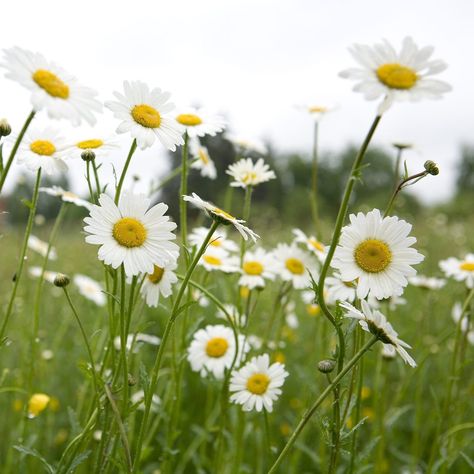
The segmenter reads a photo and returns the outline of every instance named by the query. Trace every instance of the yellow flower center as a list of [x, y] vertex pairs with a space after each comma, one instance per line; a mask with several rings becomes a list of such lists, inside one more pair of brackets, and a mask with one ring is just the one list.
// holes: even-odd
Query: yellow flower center
[[201, 161], [206, 165], [210, 164], [209, 163], [209, 159], [207, 154], [203, 148], [199, 148], [198, 152], [198, 156]]
[[248, 297], [250, 293], [250, 289], [248, 287], [242, 286], [241, 285], [239, 292], [240, 296], [245, 299], [248, 298]]
[[158, 128], [161, 123], [161, 116], [159, 112], [154, 108], [148, 105], [144, 104], [134, 106], [131, 112], [132, 117], [136, 122], [144, 127], [149, 128]]
[[92, 139], [83, 141], [77, 143], [76, 146], [81, 149], [95, 149], [100, 147], [104, 144], [102, 140], [98, 139]]
[[380, 81], [388, 87], [394, 89], [402, 89], [400, 90], [411, 89], [415, 85], [418, 79], [416, 72], [412, 69], [397, 63], [388, 63], [380, 66], [376, 71], [377, 76]]
[[116, 222], [113, 227], [113, 236], [120, 245], [130, 248], [138, 247], [142, 246], [146, 239], [147, 232], [143, 224], [135, 218], [125, 217]]
[[39, 415], [47, 406], [50, 401], [50, 397], [43, 393], [37, 393], [32, 395], [28, 403], [28, 415], [31, 417], [35, 417]]
[[222, 246], [222, 242], [220, 238], [217, 238], [215, 239], [210, 242], [210, 246], [211, 245], [215, 247], [220, 247]]
[[176, 120], [181, 124], [187, 126], [195, 126], [199, 125], [203, 122], [202, 121], [200, 117], [194, 114], [181, 114], [176, 117]]
[[203, 260], [207, 263], [211, 265], [218, 266], [220, 266], [222, 263], [221, 259], [220, 259], [217, 257], [210, 255], [204, 255], [203, 258]]
[[164, 274], [165, 269], [156, 265], [155, 264], [153, 273], [148, 275], [148, 278], [150, 282], [154, 284], [158, 284], [162, 279]]
[[223, 217], [228, 220], [235, 220], [235, 218], [233, 216], [219, 208], [215, 207], [214, 207], [212, 211], [215, 214], [219, 216]]
[[466, 271], [474, 272], [474, 262], [464, 262], [460, 265], [460, 269]]
[[254, 172], [245, 172], [241, 179], [244, 184], [247, 184], [252, 182], [256, 180], [257, 176], [258, 175]]
[[318, 106], [310, 106], [308, 109], [309, 113], [323, 113], [327, 111], [327, 109], [326, 107]]
[[33, 141], [30, 145], [30, 150], [34, 153], [45, 156], [50, 156], [54, 154], [56, 150], [56, 148], [53, 143], [47, 140], [35, 140], [37, 141]]
[[219, 337], [214, 337], [207, 342], [206, 347], [206, 353], [209, 357], [218, 358], [222, 357], [227, 351], [228, 347], [228, 343], [226, 339]]
[[250, 275], [261, 275], [264, 269], [262, 264], [256, 261], [246, 261], [248, 262], [244, 262], [243, 267], [244, 272]]
[[48, 70], [38, 69], [33, 73], [32, 77], [35, 83], [40, 87], [46, 91], [50, 96], [65, 99], [69, 98], [69, 86], [66, 84], [54, 74]]
[[270, 383], [270, 378], [266, 374], [260, 373], [256, 373], [249, 377], [247, 381], [246, 387], [248, 391], [254, 394], [260, 395], [264, 394], [267, 390], [268, 386]]
[[310, 238], [308, 241], [311, 246], [317, 250], [323, 252], [325, 248], [325, 246], [320, 242], [313, 238]]
[[320, 312], [321, 310], [319, 305], [315, 304], [308, 304], [306, 307], [306, 309], [307, 313], [311, 316], [317, 316]]
[[304, 266], [301, 260], [294, 258], [290, 258], [286, 260], [285, 265], [288, 270], [292, 273], [298, 275], [302, 275], [304, 272]]
[[378, 273], [383, 271], [390, 263], [392, 259], [392, 253], [386, 243], [377, 239], [367, 239], [358, 245], [354, 252], [354, 257], [360, 268], [369, 273]]

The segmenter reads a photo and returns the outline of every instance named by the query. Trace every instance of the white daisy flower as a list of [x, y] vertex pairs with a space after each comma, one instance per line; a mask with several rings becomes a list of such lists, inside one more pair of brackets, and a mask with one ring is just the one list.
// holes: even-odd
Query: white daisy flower
[[392, 345], [396, 351], [409, 366], [416, 367], [416, 363], [404, 348], [411, 348], [411, 346], [398, 338], [398, 334], [380, 311], [371, 309], [369, 305], [365, 300], [361, 300], [362, 311], [360, 311], [350, 304], [351, 303], [343, 302], [339, 305], [347, 311], [346, 317], [359, 320], [360, 325], [364, 331], [372, 333], [385, 345]]
[[225, 137], [236, 147], [239, 154], [247, 152], [254, 152], [265, 156], [268, 152], [268, 148], [263, 141], [256, 139], [249, 139], [236, 135], [230, 134]]
[[[155, 346], [157, 346], [161, 343], [161, 339], [156, 336], [144, 333], [138, 333], [134, 334], [128, 334], [126, 342], [126, 350], [128, 351], [132, 350], [133, 345], [133, 353], [137, 353], [142, 345], [145, 343]], [[120, 351], [121, 347], [121, 339], [119, 335], [114, 338], [114, 346], [117, 351]]]
[[[33, 234], [30, 234], [27, 245], [32, 250], [38, 253], [43, 257], [46, 257], [48, 249], [48, 243], [41, 240]], [[49, 253], [49, 260], [57, 260], [57, 253], [55, 248], [51, 246]]]
[[[217, 379], [222, 379], [224, 375], [224, 370], [231, 367], [236, 352], [234, 333], [230, 328], [223, 325], [209, 325], [202, 329], [198, 330], [194, 335], [191, 344], [188, 349], [187, 359], [189, 362], [193, 371], [200, 372], [201, 377], [205, 377], [208, 373], [212, 373]], [[249, 345], [245, 343], [245, 337], [239, 334], [238, 339], [238, 352], [237, 363], [238, 365], [249, 349]]]
[[238, 257], [230, 256], [224, 249], [214, 248], [208, 247], [207, 249], [201, 257], [198, 263], [199, 265], [204, 267], [208, 271], [214, 271], [218, 270], [227, 273], [234, 273], [239, 271], [239, 261]]
[[258, 159], [256, 163], [252, 162], [251, 158], [243, 158], [228, 167], [226, 174], [230, 175], [234, 180], [230, 185], [234, 187], [240, 187], [245, 188], [249, 186], [255, 186], [259, 184], [276, 178], [275, 174], [264, 161], [262, 158]]
[[32, 92], [31, 102], [35, 111], [45, 110], [50, 118], [57, 119], [63, 118], [68, 120], [75, 126], [80, 125], [83, 119], [91, 125], [97, 123], [93, 112], [101, 112], [102, 106], [95, 98], [97, 92], [78, 83], [77, 79], [55, 64], [46, 60], [43, 55], [16, 47], [4, 50], [5, 62], [1, 65], [7, 70], [6, 77], [18, 82]]
[[172, 231], [176, 229], [176, 224], [170, 221], [168, 216], [164, 216], [168, 208], [165, 203], [160, 203], [148, 209], [151, 201], [143, 195], [136, 195], [129, 193], [122, 193], [118, 207], [108, 195], [102, 194], [99, 198], [100, 205], [93, 205], [89, 216], [83, 220], [87, 224], [83, 229], [90, 234], [86, 238], [86, 242], [100, 246], [98, 254], [99, 259], [106, 264], [116, 268], [123, 264], [127, 275], [132, 276], [142, 273], [153, 273], [155, 265], [162, 267], [175, 260], [179, 252], [179, 247], [171, 241], [176, 238]]
[[217, 178], [217, 173], [215, 165], [209, 154], [208, 149], [200, 144], [199, 139], [195, 138], [190, 143], [190, 150], [191, 154], [196, 160], [191, 164], [191, 168], [200, 170], [201, 177], [207, 177], [213, 180]]
[[178, 279], [174, 271], [177, 267], [177, 260], [175, 260], [163, 267], [155, 265], [153, 273], [147, 275], [144, 280], [140, 291], [146, 302], [149, 307], [157, 307], [161, 295], [165, 298], [169, 297], [172, 293], [172, 285], [178, 281]]
[[[321, 309], [319, 305], [315, 303], [315, 295], [313, 291], [312, 290], [308, 290], [306, 291], [302, 291], [301, 293], [301, 297], [306, 306], [306, 311], [309, 316], [317, 316], [321, 311]], [[325, 297], [327, 300], [328, 296], [326, 290], [325, 291]]]
[[404, 287], [408, 284], [407, 277], [414, 276], [417, 272], [410, 266], [422, 262], [425, 257], [410, 247], [416, 242], [416, 238], [407, 236], [413, 226], [395, 216], [382, 218], [381, 213], [377, 208], [364, 215], [361, 211], [358, 215], [350, 214], [350, 220], [351, 224], [343, 228], [339, 244], [337, 248], [331, 265], [340, 271], [343, 281], [352, 281], [358, 279], [357, 290], [357, 297], [363, 299], [371, 292], [377, 299], [382, 299], [401, 295]]
[[54, 185], [51, 187], [40, 187], [38, 192], [43, 192], [49, 195], [57, 197], [61, 197], [62, 201], [72, 203], [78, 206], [84, 207], [90, 211], [93, 205], [90, 202], [80, 198], [79, 196], [72, 192], [65, 190], [59, 186]]
[[219, 132], [223, 131], [225, 127], [225, 122], [223, 118], [217, 115], [211, 113], [204, 108], [195, 109], [197, 108], [188, 107], [188, 108], [181, 110], [176, 116], [176, 121], [184, 127], [191, 138], [198, 137], [203, 137], [206, 135], [214, 136]]
[[435, 99], [441, 98], [442, 94], [451, 90], [451, 86], [445, 82], [430, 78], [431, 76], [439, 73], [446, 69], [446, 63], [440, 60], [429, 60], [435, 48], [429, 46], [419, 49], [411, 37], [406, 37], [403, 41], [401, 52], [397, 53], [392, 45], [386, 39], [382, 44], [377, 44], [373, 47], [358, 44], [354, 45], [350, 51], [353, 57], [362, 67], [348, 69], [341, 72], [340, 76], [358, 81], [353, 90], [364, 94], [366, 100], [374, 100], [385, 95], [385, 99], [379, 110], [379, 115], [387, 110], [394, 101], [418, 101], [424, 98]]
[[105, 104], [121, 122], [117, 129], [117, 133], [124, 133], [129, 132], [137, 142], [138, 146], [142, 149], [152, 146], [157, 137], [164, 147], [172, 151], [176, 151], [176, 145], [181, 145], [185, 142], [182, 137], [183, 129], [172, 116], [167, 115], [175, 109], [175, 105], [169, 102], [170, 92], [163, 92], [160, 88], [149, 89], [148, 85], [140, 81], [124, 82], [124, 94], [113, 92], [118, 101], [107, 101]]
[[323, 263], [327, 254], [327, 250], [326, 246], [319, 241], [316, 237], [312, 236], [308, 237], [304, 232], [299, 229], [293, 229], [293, 233], [295, 236], [295, 242], [304, 244], [310, 252], [314, 253], [318, 258]]
[[256, 350], [260, 350], [263, 346], [263, 339], [258, 336], [251, 334], [247, 336], [247, 341], [252, 349]]
[[112, 152], [120, 148], [117, 140], [109, 138], [101, 137], [100, 138], [96, 135], [82, 140], [78, 141], [74, 144], [72, 148], [72, 152], [74, 157], [81, 158], [81, 154], [86, 150], [91, 150], [94, 152], [96, 160], [100, 160], [108, 156]]
[[440, 261], [439, 264], [440, 267], [447, 277], [453, 277], [457, 281], [465, 281], [467, 287], [471, 289], [474, 288], [474, 254], [468, 253], [464, 258], [460, 260], [456, 258], [452, 257], [445, 260]]
[[462, 317], [462, 320], [460, 326], [461, 331], [466, 334], [467, 339], [470, 344], [474, 346], [474, 323], [470, 320], [469, 316], [468, 311], [462, 313], [462, 306], [460, 302], [456, 302], [452, 309], [451, 315], [453, 320], [457, 325], [460, 321]]
[[268, 354], [264, 354], [252, 358], [247, 364], [240, 369], [232, 372], [229, 389], [233, 393], [230, 398], [230, 402], [243, 405], [243, 411], [250, 411], [254, 409], [259, 412], [264, 408], [268, 412], [272, 412], [273, 408], [273, 402], [277, 400], [282, 393], [281, 389], [288, 374], [285, 370], [285, 366], [277, 362], [270, 365], [270, 359]]
[[247, 319], [245, 314], [240, 314], [238, 308], [232, 304], [224, 303], [223, 306], [227, 313], [227, 316], [222, 309], [218, 308], [216, 315], [218, 318], [228, 320], [229, 315], [233, 324], [239, 327], [244, 327], [246, 324], [246, 319]]
[[273, 254], [266, 252], [263, 248], [258, 248], [254, 251], [247, 251], [244, 256], [243, 262], [239, 272], [243, 273], [238, 282], [239, 285], [244, 286], [250, 289], [259, 288], [263, 288], [265, 285], [265, 279], [274, 280], [278, 270], [278, 265], [274, 258]]
[[441, 278], [429, 277], [422, 275], [417, 275], [412, 277], [408, 278], [408, 280], [411, 285], [425, 289], [429, 289], [434, 290], [440, 289], [445, 286], [446, 280]]
[[205, 211], [212, 219], [217, 220], [224, 225], [233, 225], [246, 241], [249, 236], [255, 243], [259, 236], [246, 226], [242, 225], [246, 221], [238, 219], [207, 201], [202, 200], [195, 192], [190, 196], [184, 195], [183, 199], [189, 202], [200, 209]]
[[57, 131], [49, 127], [42, 129], [31, 127], [26, 133], [19, 147], [17, 163], [24, 164], [31, 171], [36, 171], [40, 168], [48, 175], [58, 174], [65, 171], [69, 168], [64, 161], [66, 145], [64, 140]]
[[295, 107], [304, 112], [309, 114], [316, 122], [320, 122], [324, 117], [327, 114], [334, 111], [337, 107], [335, 105], [327, 106], [323, 105], [311, 104], [305, 104], [303, 105], [298, 105]]
[[[239, 249], [238, 245], [233, 241], [227, 238], [227, 232], [223, 228], [218, 228], [214, 233], [211, 240], [209, 244], [209, 248], [217, 248], [222, 249], [229, 252], [237, 252]], [[210, 229], [203, 227], [197, 227], [192, 230], [188, 237], [189, 242], [194, 246], [200, 247], [204, 241]]]
[[73, 278], [74, 284], [78, 287], [79, 293], [99, 306], [104, 306], [107, 300], [102, 287], [98, 282], [85, 275], [79, 274], [75, 274]]
[[[54, 284], [55, 279], [58, 274], [58, 272], [51, 271], [45, 270], [43, 274], [43, 278], [44, 280], [50, 282], [48, 283]], [[28, 269], [30, 276], [35, 277], [33, 278], [38, 278], [41, 276], [42, 272], [42, 268], [38, 266], [33, 266]]]
[[284, 244], [278, 244], [273, 253], [275, 259], [278, 263], [278, 268], [279, 276], [285, 281], [291, 281], [295, 289], [303, 289], [309, 287], [311, 283], [310, 272], [316, 280], [316, 270], [317, 272], [316, 263], [312, 256], [298, 247], [294, 244], [290, 245]]
[[335, 273], [333, 277], [326, 277], [325, 282], [327, 292], [326, 301], [330, 304], [334, 304], [338, 301], [346, 301], [351, 303], [355, 301], [356, 297], [356, 282], [354, 281], [351, 282], [343, 281], [339, 273]]
[[[132, 394], [130, 398], [131, 405], [136, 405], [136, 409], [139, 410], [144, 411], [145, 407], [145, 394], [143, 389]], [[153, 394], [152, 397], [151, 407], [150, 408], [152, 413], [158, 412], [161, 402], [161, 398], [157, 394]]]

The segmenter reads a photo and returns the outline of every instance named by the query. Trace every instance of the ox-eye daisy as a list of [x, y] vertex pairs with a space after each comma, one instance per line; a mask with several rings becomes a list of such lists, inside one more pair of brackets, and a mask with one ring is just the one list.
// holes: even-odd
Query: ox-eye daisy
[[83, 229], [90, 234], [86, 238], [86, 242], [93, 244], [100, 245], [98, 256], [104, 263], [117, 269], [123, 263], [125, 272], [129, 277], [141, 273], [153, 273], [155, 265], [163, 267], [177, 258], [179, 247], [171, 241], [176, 238], [172, 231], [176, 229], [176, 224], [169, 221], [169, 217], [164, 215], [168, 208], [164, 203], [160, 203], [148, 209], [151, 201], [143, 195], [136, 195], [129, 193], [123, 193], [117, 206], [109, 196], [102, 194], [99, 198], [100, 205], [93, 205], [89, 217], [84, 218], [87, 225]]
[[228, 252], [220, 248], [216, 248], [208, 247], [200, 259], [198, 264], [204, 267], [208, 271], [214, 271], [218, 270], [222, 271], [226, 273], [233, 273], [239, 271], [239, 261], [238, 257], [233, 256], [229, 256]]
[[295, 289], [301, 289], [309, 287], [311, 282], [310, 273], [316, 278], [316, 263], [311, 255], [299, 248], [295, 245], [279, 244], [272, 253], [279, 266], [278, 271], [280, 277], [286, 281], [291, 281]]
[[200, 139], [196, 138], [191, 141], [190, 146], [190, 150], [191, 154], [196, 160], [191, 164], [191, 168], [200, 170], [201, 177], [207, 177], [214, 180], [217, 176], [217, 173], [215, 165], [209, 154], [208, 149], [200, 144], [199, 140]]
[[404, 287], [408, 284], [407, 277], [414, 276], [417, 272], [410, 266], [422, 262], [425, 257], [410, 247], [416, 242], [416, 238], [407, 236], [413, 226], [395, 216], [382, 218], [379, 210], [375, 209], [366, 214], [361, 213], [349, 215], [351, 224], [343, 228], [339, 244], [337, 248], [331, 265], [339, 270], [344, 281], [352, 281], [358, 279], [357, 294], [358, 298], [364, 298], [370, 293], [378, 299], [382, 299], [401, 295]]
[[308, 237], [304, 232], [299, 229], [293, 229], [293, 233], [295, 236], [295, 242], [305, 244], [308, 250], [316, 255], [321, 262], [324, 262], [327, 252], [326, 246], [319, 241], [316, 237], [312, 236]]
[[245, 254], [241, 269], [240, 270], [242, 275], [238, 282], [239, 285], [244, 286], [250, 289], [259, 288], [263, 288], [265, 285], [265, 279], [274, 280], [278, 270], [278, 265], [275, 261], [273, 254], [266, 252], [263, 248], [259, 248], [254, 251], [247, 251]]
[[224, 225], [228, 225], [232, 224], [246, 241], [250, 237], [255, 243], [259, 236], [246, 226], [242, 225], [245, 221], [234, 217], [225, 211], [215, 206], [209, 202], [202, 200], [195, 192], [190, 196], [184, 195], [183, 199], [190, 202], [195, 206], [203, 210], [214, 220]]
[[395, 101], [417, 101], [424, 98], [435, 99], [441, 98], [442, 94], [451, 90], [450, 84], [429, 77], [443, 71], [447, 67], [446, 63], [440, 60], [429, 60], [434, 48], [430, 46], [420, 48], [416, 45], [411, 37], [406, 37], [403, 41], [401, 52], [397, 53], [392, 45], [387, 40], [372, 47], [366, 45], [356, 44], [350, 50], [353, 57], [362, 67], [348, 69], [341, 72], [340, 76], [358, 81], [353, 91], [362, 92], [367, 100], [374, 100], [385, 95], [385, 99], [378, 112], [383, 113]]
[[[227, 232], [223, 229], [217, 229], [214, 233], [210, 242], [209, 245], [210, 248], [218, 248], [223, 249], [230, 252], [237, 251], [239, 248], [235, 242], [227, 238]], [[191, 244], [196, 246], [199, 248], [205, 240], [206, 236], [210, 230], [204, 227], [197, 227], [189, 234], [188, 239]]]
[[249, 186], [255, 186], [259, 184], [276, 178], [275, 174], [269, 167], [269, 165], [265, 164], [263, 159], [261, 158], [255, 163], [252, 162], [251, 158], [244, 158], [229, 166], [226, 172], [229, 175], [235, 180], [231, 182], [231, 186], [236, 187], [241, 187], [245, 188]]
[[52, 62], [46, 60], [43, 55], [16, 47], [4, 50], [5, 62], [1, 65], [7, 70], [6, 77], [18, 82], [32, 92], [31, 102], [35, 111], [45, 110], [50, 118], [59, 119], [63, 118], [68, 120], [75, 126], [80, 125], [82, 118], [91, 125], [95, 125], [96, 119], [93, 113], [102, 111], [102, 105], [95, 99], [97, 92], [78, 83], [77, 79]]
[[327, 277], [325, 280], [326, 289], [327, 293], [326, 300], [329, 304], [334, 304], [338, 301], [343, 301], [354, 302], [356, 295], [356, 282], [354, 281], [350, 282], [342, 280], [340, 273], [336, 273], [331, 277]]
[[467, 288], [474, 288], [474, 254], [467, 254], [464, 258], [460, 260], [453, 257], [440, 261], [439, 266], [448, 277], [453, 277], [457, 281], [465, 281]]
[[[212, 373], [218, 380], [223, 378], [225, 369], [230, 368], [236, 354], [235, 337], [233, 332], [230, 328], [223, 325], [209, 325], [202, 329], [198, 330], [194, 335], [191, 344], [188, 349], [188, 354], [187, 358], [193, 371], [200, 372], [201, 376], [205, 377], [208, 373]], [[238, 335], [238, 349], [237, 364], [239, 364], [244, 355], [248, 352], [249, 348], [244, 336]]]
[[[41, 256], [46, 257], [48, 252], [48, 248], [49, 244], [41, 240], [37, 237], [35, 235], [31, 234], [28, 239], [27, 246], [32, 250], [40, 254]], [[49, 260], [57, 260], [57, 253], [54, 247], [49, 248], [49, 257], [48, 255]]]
[[193, 108], [187, 108], [180, 111], [176, 116], [176, 121], [183, 126], [184, 126], [189, 137], [203, 137], [206, 135], [214, 136], [225, 128], [225, 122], [222, 117], [211, 113], [202, 108], [197, 109]]
[[434, 277], [428, 277], [424, 275], [417, 275], [409, 278], [408, 280], [411, 285], [425, 289], [436, 290], [441, 288], [445, 286], [447, 280], [443, 279]]
[[[161, 339], [154, 335], [143, 333], [138, 333], [134, 334], [128, 334], [126, 341], [126, 350], [128, 351], [132, 350], [134, 354], [138, 352], [141, 346], [145, 343], [155, 346], [157, 346], [161, 343]], [[118, 352], [121, 348], [121, 340], [120, 336], [114, 337], [114, 347]]]
[[61, 197], [62, 201], [72, 203], [78, 206], [84, 207], [90, 211], [92, 205], [90, 202], [80, 198], [79, 196], [72, 192], [65, 190], [58, 186], [54, 185], [51, 187], [40, 187], [38, 190], [52, 196]]
[[165, 298], [169, 297], [172, 293], [172, 285], [177, 282], [178, 279], [174, 271], [177, 267], [177, 261], [176, 259], [163, 267], [155, 265], [153, 273], [147, 274], [144, 280], [140, 291], [145, 300], [147, 305], [151, 307], [157, 307], [158, 305], [160, 294]]
[[256, 139], [250, 139], [246, 138], [236, 135], [230, 134], [225, 137], [236, 147], [238, 154], [242, 155], [247, 152], [257, 153], [265, 156], [268, 152], [268, 148], [262, 140]]
[[393, 346], [394, 348], [406, 363], [412, 367], [416, 367], [416, 363], [404, 348], [411, 348], [408, 344], [398, 338], [398, 334], [380, 311], [371, 309], [369, 305], [365, 300], [361, 300], [362, 311], [360, 311], [350, 304], [346, 302], [341, 303], [341, 305], [347, 312], [346, 317], [357, 319], [364, 331], [374, 334], [383, 344]]
[[118, 101], [107, 101], [105, 104], [121, 122], [117, 129], [117, 133], [130, 133], [132, 137], [136, 139], [138, 145], [142, 150], [154, 144], [156, 137], [168, 150], [176, 151], [176, 146], [185, 143], [182, 137], [183, 129], [172, 116], [166, 115], [174, 110], [175, 106], [169, 102], [170, 93], [157, 88], [150, 90], [147, 84], [140, 81], [124, 82], [124, 94], [113, 92]]
[[80, 294], [97, 304], [99, 306], [104, 306], [106, 302], [106, 297], [104, 293], [101, 285], [96, 281], [85, 275], [80, 274], [76, 274], [73, 278], [74, 283], [77, 287]]
[[232, 372], [229, 389], [233, 393], [230, 398], [231, 402], [242, 405], [244, 411], [250, 411], [254, 409], [259, 412], [264, 408], [268, 412], [273, 411], [273, 403], [282, 393], [281, 389], [288, 374], [285, 370], [285, 366], [277, 362], [270, 365], [270, 359], [268, 353], [263, 355], [254, 357], [244, 366], [240, 369]]
[[69, 168], [63, 159], [65, 155], [65, 144], [64, 140], [57, 131], [49, 127], [42, 129], [32, 127], [26, 133], [19, 147], [17, 164], [24, 164], [31, 171], [36, 171], [40, 168], [48, 175], [58, 174], [65, 171]]
[[119, 147], [117, 140], [112, 139], [96, 135], [94, 135], [75, 142], [72, 148], [72, 153], [71, 153], [73, 157], [81, 158], [81, 154], [86, 150], [92, 150], [94, 153], [96, 159], [101, 159], [109, 155], [113, 151], [118, 149]]

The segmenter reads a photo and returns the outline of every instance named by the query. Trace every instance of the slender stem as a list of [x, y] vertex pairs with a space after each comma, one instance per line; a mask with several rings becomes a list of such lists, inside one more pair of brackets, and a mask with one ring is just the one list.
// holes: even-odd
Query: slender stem
[[268, 472], [268, 474], [271, 474], [275, 472], [295, 442], [297, 438], [316, 410], [326, 398], [334, 389], [348, 372], [354, 367], [359, 360], [372, 346], [377, 340], [376, 336], [370, 337], [370, 339], [336, 376], [331, 384], [326, 387], [326, 388], [316, 400], [310, 408], [306, 411], [275, 462]]
[[8, 324], [12, 311], [17, 290], [21, 277], [25, 260], [29, 237], [31, 233], [32, 228], [37, 206], [39, 187], [41, 179], [41, 168], [38, 168], [30, 209], [29, 216], [20, 255], [19, 265], [15, 275], [15, 279], [13, 288], [8, 305], [0, 331], [0, 346], [2, 344], [6, 328]]
[[[243, 220], [248, 221], [249, 217], [250, 217], [251, 201], [252, 196], [253, 186], [247, 186], [245, 189], [244, 205], [243, 210]], [[240, 266], [242, 266], [246, 248], [246, 241], [243, 239], [241, 239], [240, 260]]]
[[181, 239], [182, 245], [186, 247], [187, 243], [187, 203], [182, 197], [187, 194], [188, 152], [188, 135], [187, 130], [184, 135], [184, 143], [182, 151], [181, 179], [180, 188], [180, 194], [179, 198], [180, 204], [180, 221]]
[[86, 163], [86, 179], [88, 186], [89, 193], [91, 202], [94, 203], [96, 202], [95, 194], [94, 194], [91, 182], [90, 175], [90, 163], [88, 160]]
[[131, 159], [137, 147], [137, 144], [136, 139], [134, 139], [131, 146], [124, 166], [117, 186], [114, 200], [116, 205], [117, 204], [118, 204], [123, 184], [129, 166], [131, 161]]
[[125, 319], [126, 307], [126, 279], [124, 265], [122, 264], [120, 273], [121, 277], [120, 286], [120, 323], [121, 359], [123, 374], [123, 412], [125, 416], [128, 405], [128, 371], [127, 348], [127, 342], [128, 336], [127, 327], [127, 323]]
[[29, 126], [35, 115], [35, 110], [31, 111], [26, 120], [15, 142], [11, 152], [7, 161], [4, 168], [0, 178], [0, 194], [2, 190], [5, 182], [5, 181], [14, 158], [16, 154], [20, 144]]
[[[418, 173], [407, 178], [401, 181], [399, 185], [395, 189], [390, 199], [383, 217], [385, 217], [389, 215], [393, 206], [395, 200], [399, 193], [404, 187], [408, 186], [410, 181], [416, 180], [418, 181], [429, 174], [427, 170], [422, 172]], [[414, 184], [413, 182], [409, 184]]]
[[98, 168], [94, 159], [91, 164], [93, 169], [95, 182], [96, 186], [96, 192], [97, 200], [101, 193], [101, 189], [99, 177], [98, 172]]
[[319, 124], [317, 119], [314, 124], [313, 146], [312, 155], [311, 185], [310, 198], [313, 222], [314, 223], [316, 235], [319, 237], [320, 233], [319, 225], [318, 208], [317, 185], [318, 165], [318, 148], [319, 128]]
[[397, 147], [397, 152], [395, 165], [394, 170], [394, 184], [393, 189], [395, 190], [397, 187], [400, 177], [400, 166], [403, 149], [402, 147]]

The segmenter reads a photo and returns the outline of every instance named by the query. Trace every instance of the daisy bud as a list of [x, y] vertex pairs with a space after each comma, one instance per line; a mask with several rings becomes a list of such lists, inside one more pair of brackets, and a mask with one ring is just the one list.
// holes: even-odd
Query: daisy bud
[[334, 370], [336, 363], [332, 360], [323, 360], [319, 362], [317, 366], [319, 371], [326, 374], [330, 373]]
[[81, 157], [83, 161], [88, 162], [93, 161], [95, 158], [95, 152], [90, 149], [86, 149], [81, 153]]
[[67, 286], [70, 282], [70, 278], [66, 275], [59, 273], [58, 273], [55, 278], [53, 283], [54, 283], [55, 286], [62, 288]]
[[438, 175], [439, 173], [439, 169], [436, 163], [430, 160], [429, 160], [424, 163], [424, 167], [427, 172], [432, 175]]
[[11, 131], [11, 127], [7, 120], [5, 119], [1, 119], [0, 122], [0, 137], [2, 137], [10, 135]]

